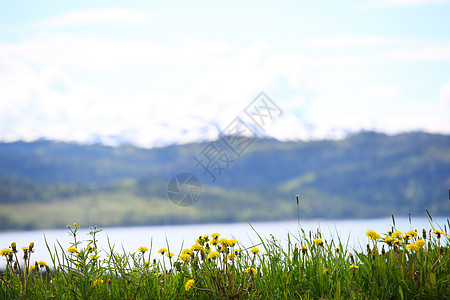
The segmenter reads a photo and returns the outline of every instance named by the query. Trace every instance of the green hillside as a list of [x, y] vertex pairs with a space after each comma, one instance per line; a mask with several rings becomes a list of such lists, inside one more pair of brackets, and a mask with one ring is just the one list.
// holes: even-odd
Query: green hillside
[[[363, 132], [338, 141], [328, 140], [305, 142], [281, 142], [273, 140], [257, 140], [239, 157], [233, 157], [234, 161], [213, 184], [193, 160], [207, 144], [203, 143], [147, 149], [130, 146], [112, 147], [100, 145], [83, 145], [50, 141], [0, 143], [0, 230], [60, 227], [75, 220], [80, 223], [104, 226], [220, 222], [276, 220], [297, 218], [295, 195], [301, 195], [300, 217], [351, 218], [414, 214], [422, 216], [426, 206], [434, 215], [449, 215], [448, 189], [450, 184], [450, 136], [429, 134], [418, 132], [392, 136], [371, 132]], [[203, 182], [202, 198], [193, 207], [181, 208], [174, 205], [167, 198], [167, 185], [172, 176], [181, 172], [192, 172]]]

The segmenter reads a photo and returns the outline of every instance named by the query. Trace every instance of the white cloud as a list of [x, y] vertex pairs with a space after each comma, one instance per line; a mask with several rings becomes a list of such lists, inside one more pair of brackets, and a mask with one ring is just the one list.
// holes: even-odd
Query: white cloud
[[386, 85], [376, 85], [373, 84], [366, 86], [365, 91], [366, 95], [374, 99], [388, 99], [392, 98], [398, 94], [398, 89], [396, 86]]
[[400, 61], [450, 61], [450, 45], [431, 45], [429, 46], [423, 46], [412, 48], [406, 48], [402, 49], [385, 51], [381, 53], [382, 58], [383, 57]]
[[[8, 118], [12, 123], [0, 122], [0, 139], [49, 137], [55, 139], [86, 141], [94, 134], [110, 137], [125, 134], [133, 140], [143, 146], [161, 145], [172, 142], [190, 142], [200, 139], [216, 137], [219, 129], [227, 125], [263, 89], [286, 113], [267, 130], [270, 135], [283, 139], [307, 138], [310, 133], [301, 118], [317, 126], [313, 131], [314, 137], [327, 137], [332, 128], [361, 129], [372, 129], [374, 120], [379, 120], [380, 128], [386, 124], [395, 128], [419, 127], [420, 123], [405, 117], [404, 123], [398, 123], [394, 116], [389, 117], [382, 114], [386, 110], [394, 110], [397, 104], [391, 101], [393, 97], [398, 95], [398, 87], [373, 85], [368, 68], [372, 62], [365, 55], [307, 56], [307, 52], [275, 51], [264, 41], [255, 41], [240, 48], [220, 41], [202, 42], [190, 39], [166, 43], [157, 43], [146, 41], [118, 41], [95, 36], [67, 34], [47, 34], [36, 36], [33, 40], [11, 44], [0, 43], [0, 120]], [[193, 67], [197, 70], [184, 78], [182, 84], [174, 79], [171, 83], [173, 91], [154, 89], [150, 91], [130, 90], [116, 94], [117, 87], [107, 84], [103, 87], [72, 77], [72, 70], [98, 75], [105, 71], [120, 72], [135, 68], [159, 69]], [[362, 46], [366, 43], [388, 45], [392, 40], [363, 38], [361, 42], [353, 42], [354, 46]], [[324, 90], [337, 88], [345, 90], [325, 99]], [[392, 107], [370, 103], [366, 98], [386, 100]], [[438, 122], [424, 124], [425, 128], [438, 128]], [[343, 132], [338, 130], [334, 136]], [[345, 94], [354, 90], [358, 92]], [[344, 100], [338, 99], [349, 96]]]
[[52, 65], [93, 70], [105, 70], [152, 66], [201, 66], [214, 60], [215, 55], [226, 53], [230, 48], [229, 44], [221, 42], [198, 42], [194, 40], [181, 41], [168, 44], [159, 44], [147, 41], [121, 41], [108, 39], [96, 36], [69, 34], [45, 34], [36, 36], [33, 40], [14, 44], [0, 44], [0, 54], [18, 57], [29, 63], [42, 66]]
[[334, 69], [330, 69], [330, 70], [325, 72], [325, 74], [326, 78], [332, 81], [337, 81], [344, 82], [348, 83], [361, 82], [367, 81], [369, 77], [368, 76], [367, 72], [364, 71], [359, 69], [343, 68], [338, 68]]
[[[439, 96], [441, 101], [442, 101], [444, 107], [450, 110], [450, 80], [447, 82], [441, 87]], [[450, 119], [450, 116], [449, 117]]]
[[301, 45], [312, 47], [368, 47], [379, 46], [396, 45], [404, 42], [403, 40], [378, 36], [365, 36], [343, 35], [336, 36], [324, 37], [319, 37], [306, 40]]
[[366, 8], [370, 9], [375, 8], [380, 8], [399, 7], [403, 7], [418, 6], [432, 4], [442, 3], [449, 2], [449, 0], [372, 0], [361, 4], [360, 7], [362, 8]]
[[[364, 48], [367, 52], [360, 51], [357, 56], [336, 56], [329, 58], [330, 62], [337, 63], [342, 59], [342, 65], [358, 65], [362, 65], [367, 64], [375, 59], [390, 59], [398, 61], [450, 61], [450, 44], [448, 43], [435, 40], [418, 38], [391, 38], [379, 36], [366, 36], [344, 35], [338, 35], [336, 36], [320, 37], [309, 39], [299, 43], [298, 45], [315, 48], [340, 48], [349, 49], [356, 48]], [[328, 59], [322, 57], [321, 61]], [[369, 52], [374, 49], [377, 52]]]
[[105, 24], [139, 23], [145, 23], [150, 22], [153, 18], [151, 13], [127, 8], [106, 8], [104, 9], [90, 9], [75, 11], [66, 14], [33, 24], [34, 26], [43, 27], [55, 27], [78, 26]]

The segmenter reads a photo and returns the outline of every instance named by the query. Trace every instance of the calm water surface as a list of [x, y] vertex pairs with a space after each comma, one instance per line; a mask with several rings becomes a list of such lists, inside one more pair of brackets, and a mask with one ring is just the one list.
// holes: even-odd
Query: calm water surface
[[[208, 224], [164, 226], [128, 227], [104, 228], [102, 232], [97, 235], [100, 249], [108, 249], [108, 237], [111, 244], [119, 251], [134, 252], [142, 245], [152, 249], [153, 258], [159, 249], [164, 247], [177, 254], [182, 247], [191, 247], [198, 236], [218, 232], [224, 237], [229, 238], [234, 237], [239, 241], [242, 247], [250, 247], [260, 243], [258, 236], [248, 223], [235, 223], [231, 224]], [[393, 223], [391, 218], [383, 218], [379, 219], [333, 220], [319, 220], [315, 219], [300, 221], [301, 227], [307, 232], [320, 230], [324, 238], [328, 240], [335, 239], [338, 235], [344, 244], [348, 242], [349, 247], [356, 249], [364, 248], [367, 243], [366, 231], [372, 229], [381, 234], [391, 229]], [[68, 235], [68, 229], [54, 230], [47, 230], [4, 232], [0, 232], [0, 249], [7, 248], [11, 242], [16, 242], [18, 249], [28, 245], [32, 240], [35, 244], [36, 250], [31, 260], [43, 260], [51, 264], [51, 260], [45, 244], [44, 236], [51, 247], [57, 246], [57, 240], [66, 250], [74, 239]], [[268, 237], [272, 234], [285, 245], [289, 232], [298, 236], [299, 226], [297, 220], [294, 221], [252, 223], [253, 227], [260, 236]], [[447, 222], [446, 218], [433, 218], [433, 225], [425, 218], [413, 218], [410, 225], [408, 217], [395, 219], [397, 229], [403, 231], [429, 229], [433, 227], [443, 229]], [[89, 239], [89, 229], [82, 227], [79, 233], [78, 240]], [[0, 258], [0, 270], [5, 268], [4, 258]]]

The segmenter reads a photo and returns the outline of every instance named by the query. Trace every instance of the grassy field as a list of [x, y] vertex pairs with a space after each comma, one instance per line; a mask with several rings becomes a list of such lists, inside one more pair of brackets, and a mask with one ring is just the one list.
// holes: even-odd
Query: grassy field
[[378, 233], [371, 230], [367, 231], [367, 250], [355, 251], [348, 248], [339, 239], [329, 241], [322, 238], [320, 232], [305, 232], [301, 228], [298, 235], [288, 235], [286, 247], [275, 237], [268, 239], [261, 238], [258, 245], [245, 245], [216, 233], [202, 233], [196, 241], [192, 241], [192, 246], [174, 253], [172, 249], [159, 249], [155, 257], [151, 256], [151, 245], [143, 245], [133, 253], [127, 253], [110, 245], [108, 252], [97, 248], [99, 228], [91, 228], [89, 240], [80, 240], [78, 233], [80, 225], [74, 224], [67, 229], [73, 238], [73, 243], [48, 248], [52, 258], [53, 269], [33, 255], [34, 245], [2, 245], [1, 256], [7, 263], [7, 269], [0, 277], [0, 299], [224, 299], [351, 299], [447, 299], [450, 295], [450, 254], [448, 234], [440, 229], [402, 232], [394, 228], [385, 233]]

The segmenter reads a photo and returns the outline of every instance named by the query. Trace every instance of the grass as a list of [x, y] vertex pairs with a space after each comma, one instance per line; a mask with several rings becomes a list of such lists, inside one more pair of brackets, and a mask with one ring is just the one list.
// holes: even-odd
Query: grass
[[46, 245], [52, 257], [52, 269], [44, 261], [34, 261], [34, 243], [22, 248], [14, 243], [8, 248], [1, 250], [1, 255], [7, 262], [7, 268], [0, 278], [0, 299], [204, 299], [349, 299], [448, 299], [450, 294], [450, 265], [449, 236], [441, 230], [399, 232], [395, 227], [388, 233], [381, 235], [373, 231], [367, 231], [368, 243], [366, 249], [357, 251], [351, 249], [338, 238], [330, 241], [322, 239], [320, 232], [306, 232], [300, 228], [298, 234], [288, 234], [286, 246], [274, 236], [268, 239], [261, 237], [259, 244], [246, 247], [233, 239], [227, 239], [217, 234], [201, 235], [189, 248], [181, 249], [175, 255], [172, 249], [159, 249], [156, 256], [152, 257], [151, 245], [142, 246], [133, 253], [128, 253], [110, 244], [107, 250], [97, 248], [97, 234], [102, 230], [92, 227], [88, 240], [80, 240], [78, 234], [79, 226], [75, 224], [67, 227], [74, 240], [69, 245]]

